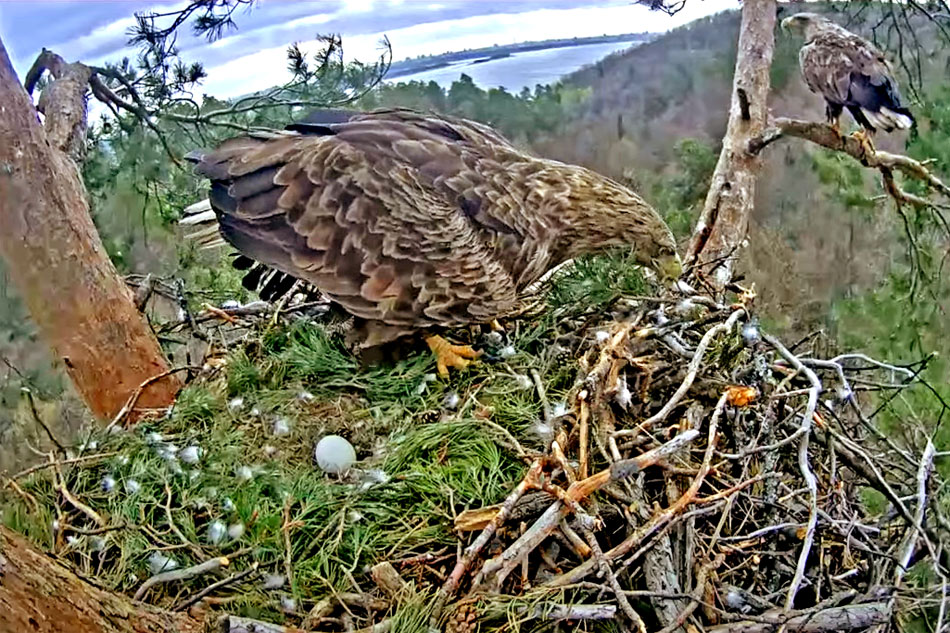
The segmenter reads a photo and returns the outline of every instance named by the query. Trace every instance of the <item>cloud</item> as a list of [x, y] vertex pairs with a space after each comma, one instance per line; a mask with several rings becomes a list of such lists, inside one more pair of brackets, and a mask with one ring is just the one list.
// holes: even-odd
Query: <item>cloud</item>
[[[379, 39], [386, 34], [392, 43], [395, 59], [535, 39], [665, 30], [700, 16], [739, 5], [736, 0], [691, 0], [684, 11], [672, 18], [624, 0], [441, 0], [434, 2], [391, 0], [296, 0], [260, 0], [253, 9], [234, 16], [239, 28], [212, 44], [182, 28], [177, 43], [187, 61], [202, 61], [210, 75], [200, 92], [223, 97], [238, 95], [272, 85], [287, 75], [285, 47], [299, 41], [305, 50], [314, 48], [317, 33], [341, 33], [348, 57], [366, 60], [376, 59]], [[156, 0], [149, 2], [0, 2], [0, 30], [19, 72], [24, 73], [44, 45], [68, 59], [97, 63], [135, 54], [126, 47], [128, 28], [135, 24], [132, 12], [146, 10], [168, 11], [184, 5], [187, 0]]]

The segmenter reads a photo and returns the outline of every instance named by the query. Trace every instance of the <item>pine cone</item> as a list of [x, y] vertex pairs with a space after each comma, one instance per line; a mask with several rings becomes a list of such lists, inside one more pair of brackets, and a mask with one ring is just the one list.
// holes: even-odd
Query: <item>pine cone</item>
[[445, 633], [475, 633], [477, 624], [477, 612], [473, 603], [463, 603], [457, 606], [455, 611], [450, 617], [446, 625]]

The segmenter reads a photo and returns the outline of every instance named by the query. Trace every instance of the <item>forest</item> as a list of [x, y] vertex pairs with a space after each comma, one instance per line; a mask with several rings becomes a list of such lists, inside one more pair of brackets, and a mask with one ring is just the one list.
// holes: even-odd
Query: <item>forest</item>
[[[45, 115], [30, 134], [63, 140], [43, 174], [72, 169], [91, 243], [104, 249], [94, 296], [126, 298], [128, 314], [91, 302], [75, 313], [57, 269], [21, 271], [12, 245], [0, 250], [0, 631], [257, 631], [684, 631], [949, 631], [950, 433], [943, 424], [950, 392], [946, 259], [950, 251], [950, 53], [945, 2], [815, 3], [744, 0], [742, 8], [695, 21], [546, 84], [513, 93], [477, 85], [464, 73], [451, 85], [384, 79], [397, 51], [384, 42], [378, 60], [350, 61], [339, 36], [326, 34], [316, 55], [288, 45], [289, 83], [228, 101], [201, 94], [202, 66], [178, 53], [173, 31], [186, 26], [213, 39], [227, 29], [241, 0], [197, 1], [171, 19], [140, 13], [131, 40], [141, 54], [99, 68], [66, 61], [46, 49], [25, 78], [0, 71], [0, 99], [13, 94]], [[401, 107], [489, 124], [521, 151], [595, 171], [639, 193], [671, 227], [687, 272], [671, 285], [640, 265], [629, 248], [578, 258], [546, 279], [522, 314], [456, 333], [485, 352], [479, 362], [443, 380], [421, 343], [379, 362], [364, 362], [345, 337], [349, 322], [323, 298], [303, 290], [272, 301], [238, 269], [233, 248], [209, 245], [219, 234], [190, 224], [186, 210], [208, 197], [208, 181], [196, 175], [186, 155], [248, 131], [276, 130], [325, 106], [363, 111]], [[799, 77], [799, 40], [782, 31], [780, 20], [799, 11], [819, 12], [886, 50], [917, 122], [910, 131], [876, 135], [870, 151], [851, 136], [829, 136], [820, 99]], [[324, 473], [314, 446], [327, 435], [345, 437], [357, 462], [344, 473]], [[121, 331], [129, 355], [78, 349], [76, 338], [106, 336], [76, 323], [87, 317]], [[72, 90], [100, 112], [66, 133], [54, 123], [71, 111], [54, 105]], [[0, 228], [13, 227], [18, 189], [0, 176]], [[18, 147], [19, 124], [0, 116], [0, 144]], [[0, 150], [0, 172], [23, 158]], [[50, 286], [32, 299], [17, 283]], [[682, 2], [646, 2], [672, 14]]]

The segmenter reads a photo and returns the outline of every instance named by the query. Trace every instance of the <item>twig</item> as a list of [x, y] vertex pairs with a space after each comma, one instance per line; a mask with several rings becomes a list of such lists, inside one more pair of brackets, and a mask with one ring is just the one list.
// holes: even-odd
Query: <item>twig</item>
[[670, 412], [676, 407], [692, 385], [700, 368], [706, 348], [716, 336], [725, 331], [731, 331], [735, 324], [745, 313], [744, 309], [736, 309], [726, 321], [710, 328], [704, 335], [695, 350], [694, 355], [688, 366], [687, 373], [679, 387], [674, 394], [658, 412], [638, 425], [635, 429], [627, 431], [617, 431], [614, 436], [629, 435], [635, 435], [666, 419]]
[[199, 371], [203, 368], [195, 366], [185, 366], [177, 368], [171, 369], [143, 381], [130, 396], [126, 403], [107, 426], [106, 431], [121, 423], [124, 419], [134, 408], [136, 403], [143, 392], [148, 386], [164, 378], [182, 371]]
[[[67, 488], [58, 464], [54, 464], [55, 482], [55, 488], [64, 498], [71, 505], [83, 513], [101, 527], [105, 526], [106, 522], [100, 514], [74, 496]], [[52, 462], [52, 453], [50, 453], [50, 458]]]
[[927, 502], [927, 485], [933, 468], [936, 449], [932, 441], [928, 438], [921, 460], [916, 480], [917, 486], [917, 505], [914, 517], [914, 523], [910, 528], [899, 551], [901, 552], [896, 567], [894, 582], [895, 589], [900, 588], [904, 576], [910, 567], [910, 563], [916, 549], [916, 544], [923, 529], [924, 519]]
[[807, 367], [771, 335], [764, 335], [764, 340], [774, 347], [796, 370], [806, 375], [812, 385], [800, 427], [801, 437], [798, 454], [799, 467], [809, 492], [809, 517], [794, 577], [788, 589], [784, 611], [790, 611], [805, 574], [808, 559], [814, 539], [818, 515], [818, 486], [817, 479], [811, 469], [808, 456], [810, 432], [822, 386], [820, 381], [814, 371]]
[[60, 443], [51, 429], [40, 416], [36, 407], [34, 398], [31, 389], [22, 386], [21, 391], [26, 397], [30, 406], [31, 413], [34, 420], [46, 433], [48, 437], [62, 455], [66, 455], [66, 450], [62, 443]]
[[18, 480], [42, 470], [74, 464], [99, 461], [119, 454], [118, 450], [112, 452], [102, 453], [63, 460], [58, 462], [54, 461], [41, 463], [25, 469], [13, 475], [11, 480]]
[[34, 514], [38, 514], [40, 510], [39, 502], [33, 495], [23, 490], [15, 480], [9, 478], [4, 475], [3, 477], [6, 481], [4, 488], [8, 487], [25, 500], [32, 506]]
[[530, 372], [538, 394], [542, 406], [542, 410], [545, 422], [552, 420], [552, 412], [546, 394], [543, 382], [537, 369], [532, 368]]
[[498, 529], [507, 519], [518, 500], [529, 490], [537, 487], [542, 467], [541, 460], [536, 460], [529, 468], [524, 478], [505, 500], [498, 511], [475, 541], [466, 549], [440, 590], [439, 594], [433, 609], [433, 620], [437, 622], [447, 601], [456, 591], [464, 575], [470, 568], [475, 559], [490, 541]]
[[613, 570], [605, 559], [604, 554], [593, 532], [578, 521], [579, 526], [582, 530], [589, 546], [593, 553], [594, 559], [602, 574], [607, 577], [608, 585], [613, 591], [622, 611], [633, 623], [639, 633], [646, 633], [647, 629], [643, 620], [633, 608], [623, 590]]
[[142, 585], [136, 592], [133, 597], [136, 601], [141, 599], [149, 589], [157, 584], [185, 580], [228, 566], [230, 562], [228, 558], [224, 557], [217, 557], [187, 568], [160, 573], [149, 578]]
[[293, 553], [290, 532], [294, 525], [290, 520], [290, 511], [293, 500], [293, 496], [288, 496], [284, 504], [283, 511], [283, 522], [281, 530], [284, 548], [284, 568], [288, 584], [292, 589], [294, 586], [293, 559]]
[[703, 564], [696, 576], [696, 583], [694, 589], [688, 596], [690, 600], [687, 605], [674, 621], [669, 623], [658, 632], [660, 633], [673, 633], [678, 630], [680, 630], [690, 616], [702, 602], [702, 597], [706, 589], [706, 585], [709, 575], [721, 566], [725, 559], [725, 554], [719, 554], [714, 559]]
[[705, 633], [772, 633], [782, 627], [789, 633], [830, 633], [838, 631], [862, 630], [874, 625], [889, 622], [892, 611], [886, 602], [873, 602], [806, 612], [790, 617], [781, 611], [775, 611], [759, 615], [756, 619], [732, 622], [708, 628]]
[[578, 394], [579, 408], [579, 434], [578, 438], [579, 450], [579, 467], [578, 471], [581, 479], [586, 479], [589, 474], [589, 406], [587, 402], [588, 390], [583, 390]]
[[171, 611], [182, 611], [197, 603], [203, 598], [213, 592], [226, 586], [238, 583], [239, 582], [258, 571], [259, 564], [256, 561], [251, 567], [247, 569], [211, 584], [172, 608]]
[[[570, 504], [560, 500], [551, 505], [529, 530], [525, 533], [503, 552], [486, 562], [473, 582], [475, 588], [488, 577], [495, 576], [496, 587], [508, 575], [518, 561], [533, 550], [554, 531], [561, 520], [571, 511], [571, 507], [611, 482], [626, 478], [673, 455], [687, 446], [699, 435], [698, 431], [690, 430], [681, 433], [663, 445], [632, 459], [615, 463], [610, 468], [571, 485], [566, 492], [566, 499]], [[595, 560], [589, 560], [581, 566], [591, 569], [597, 564]]]

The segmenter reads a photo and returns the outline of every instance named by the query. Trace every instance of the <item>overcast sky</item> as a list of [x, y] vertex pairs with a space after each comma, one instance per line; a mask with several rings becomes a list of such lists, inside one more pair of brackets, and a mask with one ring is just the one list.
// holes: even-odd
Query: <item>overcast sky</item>
[[[235, 17], [238, 28], [212, 45], [183, 29], [178, 41], [186, 61], [202, 61], [210, 74], [198, 92], [227, 98], [274, 85], [286, 78], [286, 45], [299, 41], [305, 49], [317, 33], [341, 33], [348, 57], [369, 61], [375, 58], [380, 37], [389, 36], [396, 59], [470, 48], [552, 38], [667, 30], [702, 16], [739, 6], [738, 0], [690, 0], [685, 9], [672, 18], [626, 0], [366, 0], [259, 0], [250, 10], [239, 10]], [[94, 63], [117, 61], [130, 52], [125, 47], [128, 28], [134, 24], [133, 12], [145, 10], [168, 11], [188, 4], [183, 0], [127, 1], [1, 1], [0, 6], [0, 35], [21, 78], [43, 46], [52, 49], [67, 59]]]

